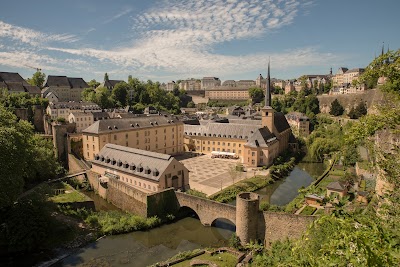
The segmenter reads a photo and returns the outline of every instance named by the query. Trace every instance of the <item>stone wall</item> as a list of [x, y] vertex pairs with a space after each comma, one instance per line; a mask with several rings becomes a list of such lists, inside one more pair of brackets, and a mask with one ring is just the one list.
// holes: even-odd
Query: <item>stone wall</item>
[[207, 226], [211, 226], [213, 222], [217, 219], [223, 218], [229, 220], [236, 225], [236, 207], [229, 205], [194, 196], [179, 192], [175, 192], [179, 203], [180, 207], [188, 207], [195, 211], [199, 218], [202, 224]]
[[147, 216], [151, 217], [156, 215], [160, 218], [164, 219], [169, 213], [173, 215], [178, 213], [179, 208], [179, 204], [173, 188], [170, 188], [163, 191], [158, 192], [147, 196]]
[[376, 89], [372, 89], [359, 93], [352, 94], [330, 95], [323, 95], [317, 96], [319, 101], [320, 109], [322, 113], [329, 113], [331, 107], [331, 103], [337, 98], [339, 102], [344, 108], [347, 113], [349, 112], [351, 108], [355, 106], [361, 101], [365, 102], [367, 106], [368, 110], [374, 105], [379, 103], [382, 99], [382, 95], [380, 91]]
[[110, 179], [108, 183], [107, 194], [107, 200], [119, 208], [123, 210], [140, 216], [147, 217], [147, 194], [127, 185], [124, 183], [114, 179]]
[[308, 216], [291, 214], [283, 213], [267, 212], [263, 212], [259, 219], [264, 220], [264, 223], [259, 223], [259, 238], [263, 230], [261, 224], [265, 225], [264, 243], [266, 247], [269, 247], [273, 241], [279, 240], [298, 238], [305, 232], [309, 224], [317, 218], [314, 216]]

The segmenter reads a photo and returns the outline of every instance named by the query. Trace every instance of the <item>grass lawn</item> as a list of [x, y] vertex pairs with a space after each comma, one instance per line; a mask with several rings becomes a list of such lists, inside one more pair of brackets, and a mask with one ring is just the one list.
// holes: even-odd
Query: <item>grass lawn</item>
[[333, 168], [330, 172], [330, 175], [337, 176], [344, 176], [345, 171], [343, 170]]
[[[217, 264], [218, 266], [223, 267], [229, 267], [236, 266], [237, 262], [236, 257], [229, 253], [225, 252], [223, 253], [219, 253], [221, 254], [216, 253], [212, 256], [206, 253], [199, 256], [172, 266], [177, 267], [185, 267], [190, 266], [190, 261], [194, 259], [199, 259], [211, 261]], [[200, 265], [195, 265], [198, 266], [202, 266]]]
[[309, 206], [306, 206], [302, 211], [300, 214], [303, 215], [312, 215], [317, 208]]
[[323, 179], [318, 185], [318, 188], [326, 189], [326, 187], [329, 183], [333, 182], [338, 181], [338, 178], [337, 177], [333, 177], [330, 175], [329, 175]]
[[313, 214], [316, 215], [321, 215], [325, 213], [324, 209], [319, 209]]
[[56, 203], [80, 202], [81, 202], [89, 200], [89, 198], [76, 190], [69, 185], [65, 183], [58, 183], [51, 186], [53, 190], [58, 189], [64, 189], [66, 193], [60, 193], [62, 194], [55, 195], [49, 198], [52, 201]]

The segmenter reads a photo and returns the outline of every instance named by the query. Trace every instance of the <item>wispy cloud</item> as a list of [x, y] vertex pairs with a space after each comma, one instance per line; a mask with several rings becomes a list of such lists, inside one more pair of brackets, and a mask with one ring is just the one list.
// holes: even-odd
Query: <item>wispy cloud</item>
[[[33, 54], [41, 52], [52, 56], [55, 62], [46, 61], [38, 62], [58, 68], [77, 65], [81, 68], [96, 74], [104, 69], [125, 74], [132, 73], [141, 73], [149, 77], [161, 71], [165, 77], [183, 77], [209, 75], [230, 75], [238, 73], [257, 71], [265, 67], [269, 56], [274, 63], [274, 69], [286, 69], [292, 67], [315, 65], [322, 65], [336, 57], [332, 54], [318, 52], [318, 47], [307, 47], [271, 53], [250, 51], [242, 55], [237, 55], [217, 52], [216, 47], [229, 42], [250, 40], [267, 37], [265, 46], [268, 47], [268, 35], [294, 22], [295, 18], [310, 5], [310, 1], [292, 0], [285, 1], [279, 0], [250, 0], [246, 1], [236, 0], [196, 0], [165, 0], [158, 5], [131, 18], [132, 25], [131, 29], [136, 35], [130, 44], [123, 47], [116, 47], [106, 50], [94, 45], [90, 48], [73, 48], [67, 43], [79, 41], [77, 36], [66, 34], [47, 34], [8, 24], [0, 21], [0, 38], [5, 37], [35, 46], [40, 45], [40, 49], [34, 49], [30, 51], [30, 57], [37, 61], [41, 58], [33, 58]], [[126, 9], [106, 20], [105, 23], [109, 23], [131, 12], [131, 9]], [[8, 56], [8, 64], [19, 64]], [[58, 41], [66, 45], [54, 45], [49, 41]]]
[[132, 11], [132, 8], [128, 8], [118, 13], [110, 18], [106, 20], [105, 20], [103, 24], [107, 24], [112, 22], [112, 21], [116, 20], [121, 17], [126, 15]]
[[76, 36], [71, 34], [48, 34], [37, 31], [27, 28], [17, 26], [0, 21], [0, 38], [9, 38], [15, 41], [19, 41], [22, 43], [28, 44], [33, 46], [37, 46], [42, 43], [51, 42], [56, 41], [54, 42], [72, 43], [77, 41], [80, 39]]

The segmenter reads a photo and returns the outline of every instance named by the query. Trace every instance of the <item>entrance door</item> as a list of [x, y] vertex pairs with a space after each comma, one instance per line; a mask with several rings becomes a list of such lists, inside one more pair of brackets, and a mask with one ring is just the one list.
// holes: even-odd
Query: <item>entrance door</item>
[[178, 181], [178, 177], [177, 176], [173, 176], [172, 179], [172, 187], [174, 187], [174, 189], [178, 189], [179, 188], [178, 183], [179, 185]]

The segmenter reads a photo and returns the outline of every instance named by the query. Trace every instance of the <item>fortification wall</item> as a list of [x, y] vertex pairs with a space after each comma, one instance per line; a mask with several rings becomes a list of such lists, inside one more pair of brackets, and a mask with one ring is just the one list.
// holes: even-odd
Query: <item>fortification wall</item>
[[107, 200], [119, 208], [123, 210], [140, 216], [147, 217], [147, 194], [129, 186], [119, 181], [114, 179], [110, 179], [108, 183], [107, 194]]
[[[309, 224], [317, 218], [314, 216], [308, 216], [291, 214], [283, 213], [267, 212], [263, 212], [260, 219], [265, 220], [263, 224], [265, 228], [264, 241], [266, 247], [270, 247], [270, 246], [273, 241], [288, 239], [299, 238], [305, 232]], [[262, 229], [259, 228], [259, 234], [262, 233]]]
[[346, 112], [348, 113], [352, 107], [356, 106], [359, 102], [363, 101], [367, 106], [368, 110], [374, 105], [379, 103], [382, 99], [382, 95], [380, 91], [376, 89], [370, 89], [372, 90], [367, 90], [363, 92], [352, 94], [328, 95], [321, 95], [317, 97], [319, 101], [320, 109], [322, 113], [329, 113], [332, 102], [336, 99], [338, 99], [339, 103], [344, 107]]

